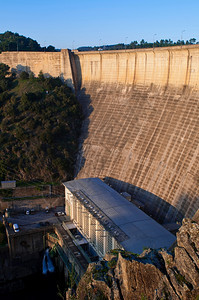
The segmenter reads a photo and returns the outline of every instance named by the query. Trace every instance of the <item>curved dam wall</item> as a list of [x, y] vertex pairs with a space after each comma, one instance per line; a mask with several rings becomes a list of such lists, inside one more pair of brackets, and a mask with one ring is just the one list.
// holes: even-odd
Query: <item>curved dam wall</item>
[[78, 91], [78, 96], [87, 114], [87, 118], [84, 122], [82, 138], [82, 148], [80, 149], [77, 166], [77, 178], [98, 176], [105, 179], [119, 191], [127, 191], [132, 195], [132, 199], [141, 201], [145, 206], [146, 211], [156, 219], [164, 223], [181, 220], [183, 216], [193, 217], [199, 206], [199, 92], [198, 88], [199, 82], [199, 46], [183, 47], [120, 51], [81, 52], [75, 54], [76, 76]]
[[55, 53], [21, 52], [7, 52], [0, 54], [0, 61], [18, 70], [32, 71], [36, 76], [41, 69], [45, 75], [61, 76], [71, 87], [75, 87], [76, 93], [83, 107], [85, 115], [80, 142], [80, 147], [76, 167], [76, 178], [93, 177], [105, 178], [109, 183], [119, 191], [128, 191], [132, 196], [133, 201], [138, 200], [144, 205], [144, 209], [157, 220], [164, 223], [181, 220], [183, 216], [192, 217], [198, 209], [199, 205], [199, 88], [199, 45], [190, 46], [121, 51], [71, 52], [67, 50]]

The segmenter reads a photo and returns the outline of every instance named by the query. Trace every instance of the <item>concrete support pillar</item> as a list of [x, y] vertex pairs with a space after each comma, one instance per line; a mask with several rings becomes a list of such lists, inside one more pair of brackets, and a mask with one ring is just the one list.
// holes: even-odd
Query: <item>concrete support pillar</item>
[[66, 82], [68, 86], [74, 90], [74, 85], [73, 74], [71, 64], [70, 53], [68, 49], [62, 49], [61, 52], [61, 75], [62, 79]]

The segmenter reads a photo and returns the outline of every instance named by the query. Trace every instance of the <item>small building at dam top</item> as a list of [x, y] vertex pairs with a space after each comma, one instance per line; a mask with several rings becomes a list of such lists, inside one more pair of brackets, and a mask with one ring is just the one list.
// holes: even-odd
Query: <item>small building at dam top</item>
[[103, 257], [109, 250], [117, 248], [136, 253], [142, 253], [143, 249], [149, 247], [154, 249], [163, 248], [169, 248], [175, 241], [175, 236], [169, 232], [163, 227], [113, 189], [108, 185], [98, 178], [84, 178], [63, 183], [65, 187], [65, 204], [66, 214], [70, 216], [71, 220], [75, 223], [79, 230], [97, 252], [100, 257]]

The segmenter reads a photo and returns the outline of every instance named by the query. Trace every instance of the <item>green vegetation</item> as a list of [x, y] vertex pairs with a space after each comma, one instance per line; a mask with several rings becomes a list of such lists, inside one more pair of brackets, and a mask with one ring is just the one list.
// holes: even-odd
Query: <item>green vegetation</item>
[[5, 227], [1, 221], [0, 223], [0, 244], [1, 246], [6, 244], [7, 242], [5, 230]]
[[12, 197], [13, 193], [13, 189], [1, 189], [0, 192], [0, 196], [3, 197]]
[[116, 255], [118, 257], [119, 252], [122, 256], [124, 258], [129, 259], [127, 258], [131, 259], [135, 257], [139, 257], [139, 254], [134, 253], [129, 251], [118, 249], [113, 249], [109, 251], [110, 253], [111, 254]]
[[182, 286], [185, 284], [191, 289], [194, 288], [192, 286], [185, 278], [182, 274], [175, 272], [174, 273], [175, 277], [178, 283]]
[[33, 186], [37, 188], [39, 190], [41, 190], [43, 187], [43, 185], [49, 185], [56, 186], [60, 184], [58, 182], [54, 182], [48, 181], [50, 182], [42, 181], [44, 182], [35, 180], [29, 181], [23, 181], [18, 180], [17, 183], [17, 187], [28, 187]]
[[30, 38], [27, 38], [17, 33], [9, 32], [11, 31], [7, 31], [4, 33], [0, 34], [0, 52], [5, 51], [43, 51], [52, 52], [56, 51], [54, 46], [42, 47], [38, 44], [38, 42]]
[[10, 202], [14, 200], [14, 201], [18, 201], [31, 200], [40, 199], [44, 199], [47, 197], [45, 196], [28, 196], [26, 197], [12, 197], [14, 198], [10, 197], [4, 197], [0, 200], [3, 201], [10, 201]]
[[111, 269], [116, 267], [117, 263], [117, 258], [115, 257], [113, 258], [109, 261], [108, 262], [108, 268], [110, 268]]
[[[110, 275], [108, 273], [109, 269], [115, 268], [117, 260], [118, 259], [113, 258], [112, 260], [107, 262], [108, 261], [101, 261], [101, 264], [95, 265], [94, 266], [92, 270], [92, 275], [94, 280], [103, 281], [110, 287], [112, 286], [112, 279]], [[114, 267], [113, 265], [114, 263]]]
[[49, 182], [63, 180], [68, 180], [73, 178], [74, 168], [78, 144], [78, 137], [80, 132], [82, 115], [79, 103], [69, 87], [62, 82], [60, 78], [45, 78], [41, 72], [37, 79], [32, 75], [22, 71], [19, 77], [9, 73], [9, 67], [0, 63], [0, 142], [1, 146], [0, 151], [0, 180], [14, 180], [31, 181], [36, 180]]
[[143, 294], [141, 294], [141, 300], [147, 300], [148, 298]]
[[132, 42], [128, 44], [120, 43], [113, 45], [107, 45], [90, 47], [90, 46], [79, 47], [78, 50], [81, 51], [88, 51], [107, 50], [114, 50], [133, 49], [147, 48], [160, 47], [168, 47], [173, 46], [188, 45], [199, 44], [197, 43], [195, 38], [191, 38], [191, 39], [186, 41], [182, 40], [178, 40], [177, 42], [174, 42], [170, 39], [162, 39], [159, 41], [157, 40], [153, 42], [148, 42], [143, 39], [140, 42], [140, 43], [137, 41], [132, 41]]

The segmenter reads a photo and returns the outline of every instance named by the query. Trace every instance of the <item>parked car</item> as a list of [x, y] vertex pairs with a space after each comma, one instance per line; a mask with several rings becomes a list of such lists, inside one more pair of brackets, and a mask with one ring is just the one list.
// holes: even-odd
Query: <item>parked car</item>
[[13, 228], [14, 232], [19, 232], [19, 228], [18, 224], [13, 224]]
[[39, 222], [39, 226], [43, 227], [44, 226], [49, 226], [50, 224], [51, 223], [47, 221], [45, 222]]
[[82, 239], [82, 236], [78, 234], [76, 236], [75, 234], [75, 239], [80, 240]]
[[57, 212], [56, 211], [55, 216], [64, 216], [65, 214], [65, 212]]

